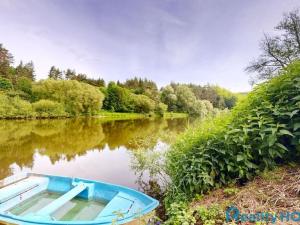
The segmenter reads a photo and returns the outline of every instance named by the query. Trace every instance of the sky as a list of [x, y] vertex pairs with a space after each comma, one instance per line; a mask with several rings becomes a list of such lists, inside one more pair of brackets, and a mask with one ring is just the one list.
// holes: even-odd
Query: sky
[[0, 41], [13, 55], [17, 65], [21, 59], [25, 62], [33, 60], [38, 80], [46, 78], [50, 67], [54, 65], [63, 70], [70, 68], [94, 78], [102, 78], [106, 81], [123, 81], [134, 76], [143, 77], [153, 80], [161, 87], [171, 82], [206, 84], [216, 84], [237, 92], [250, 91], [249, 76], [244, 70], [248, 63], [260, 54], [259, 45], [264, 33], [274, 33], [273, 29], [281, 19], [284, 13], [300, 7], [300, 0], [139, 0], [0, 0]]

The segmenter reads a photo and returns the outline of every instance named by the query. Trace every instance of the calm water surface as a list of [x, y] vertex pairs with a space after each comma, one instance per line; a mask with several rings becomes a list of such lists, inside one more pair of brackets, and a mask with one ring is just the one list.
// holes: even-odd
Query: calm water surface
[[146, 119], [115, 121], [108, 121], [98, 118], [78, 118], [76, 119], [44, 120], [21, 121], [15, 120], [8, 121], [0, 120], [0, 179], [21, 171], [29, 171], [59, 175], [72, 176], [104, 181], [127, 186], [137, 189], [137, 176], [131, 168], [131, 163], [134, 151], [141, 147], [145, 148], [158, 150], [166, 148], [170, 141], [189, 126], [189, 122], [187, 118], [181, 119]]

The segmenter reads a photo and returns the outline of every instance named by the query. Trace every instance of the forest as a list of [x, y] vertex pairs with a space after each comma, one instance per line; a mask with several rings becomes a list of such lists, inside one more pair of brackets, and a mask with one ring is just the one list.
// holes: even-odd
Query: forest
[[216, 115], [220, 110], [227, 109], [231, 109], [236, 103], [238, 99], [243, 97], [243, 94], [231, 93], [233, 92], [215, 85], [203, 85], [171, 83], [164, 87], [159, 88], [155, 82], [144, 78], [135, 77], [124, 82], [116, 81], [109, 81], [107, 85], [105, 81], [101, 78], [97, 79], [89, 78], [86, 74], [78, 73], [74, 70], [70, 69], [63, 71], [53, 65], [49, 71], [48, 78], [43, 80], [37, 80], [33, 62], [25, 63], [21, 62], [16, 66], [14, 66], [14, 59], [12, 54], [1, 43], [0, 48], [0, 118], [41, 118], [70, 117], [82, 115], [96, 115], [102, 111], [130, 113], [137, 113], [161, 116], [166, 112], [175, 112], [186, 113], [192, 116], [204, 117], [208, 115]]

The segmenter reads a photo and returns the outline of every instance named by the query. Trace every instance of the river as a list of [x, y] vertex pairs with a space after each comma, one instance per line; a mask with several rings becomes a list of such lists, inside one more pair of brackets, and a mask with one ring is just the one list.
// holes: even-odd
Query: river
[[131, 164], [133, 155], [132, 153], [140, 148], [158, 150], [166, 148], [175, 137], [186, 129], [189, 125], [189, 119], [185, 118], [177, 119], [143, 119], [129, 120], [109, 121], [99, 118], [78, 118], [74, 119], [36, 120], [0, 120], [0, 179], [19, 172], [24, 171], [85, 178], [88, 179], [99, 180], [138, 189], [137, 180], [138, 176], [132, 168]]

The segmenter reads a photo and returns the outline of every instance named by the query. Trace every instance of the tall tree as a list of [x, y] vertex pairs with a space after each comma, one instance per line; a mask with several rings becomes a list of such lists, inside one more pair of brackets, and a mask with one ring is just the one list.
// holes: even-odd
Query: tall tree
[[265, 34], [264, 38], [261, 43], [260, 47], [262, 52], [257, 59], [252, 61], [246, 69], [246, 71], [251, 72], [256, 72], [258, 76], [252, 78], [252, 82], [256, 82], [262, 80], [270, 79], [272, 77], [276, 76], [281, 69], [284, 68], [293, 61], [300, 58], [300, 17], [299, 10], [295, 10], [286, 14], [285, 14], [282, 20], [274, 29], [280, 34], [273, 36]]
[[85, 74], [81, 74], [83, 73], [75, 74], [77, 73], [73, 70], [69, 70], [69, 68], [65, 73], [65, 75], [66, 79], [75, 80], [82, 82], [98, 87], [105, 87], [105, 81], [103, 79], [99, 78], [98, 79], [88, 78], [89, 77]]
[[10, 79], [10, 66], [13, 62], [13, 57], [9, 52], [8, 50], [4, 48], [2, 44], [0, 44], [0, 76], [4, 78]]
[[24, 65], [22, 61], [21, 61], [19, 65], [17, 66], [15, 70], [16, 80], [21, 77], [24, 77], [32, 81], [34, 81], [35, 80], [34, 65], [32, 61], [28, 63], [27, 63]]
[[49, 72], [48, 77], [51, 79], [57, 80], [61, 80], [63, 78], [62, 73], [59, 69], [54, 66], [52, 66]]
[[75, 70], [67, 69], [65, 72], [65, 78], [68, 80], [72, 80], [76, 75], [76, 74]]
[[142, 94], [147, 96], [152, 99], [156, 101], [159, 101], [159, 94], [157, 86], [155, 82], [147, 79], [137, 78], [139, 77], [135, 77], [132, 79], [128, 79], [122, 84], [119, 85], [121, 86], [130, 89], [133, 93], [138, 94]]

